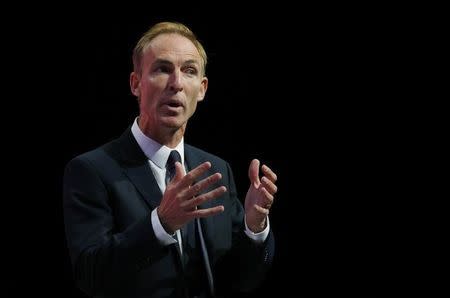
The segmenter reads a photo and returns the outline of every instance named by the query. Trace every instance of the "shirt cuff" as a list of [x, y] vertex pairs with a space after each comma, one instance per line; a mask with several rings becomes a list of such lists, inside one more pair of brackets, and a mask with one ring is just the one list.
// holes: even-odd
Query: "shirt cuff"
[[173, 236], [167, 233], [163, 227], [158, 216], [157, 212], [157, 208], [156, 208], [152, 211], [151, 216], [151, 221], [153, 229], [155, 233], [156, 238], [158, 239], [161, 245], [166, 246], [177, 242], [173, 237]]
[[269, 234], [270, 228], [270, 224], [268, 215], [266, 218], [266, 228], [262, 231], [258, 233], [255, 233], [251, 231], [248, 227], [246, 223], [246, 218], [244, 215], [245, 230], [245, 234], [251, 239], [257, 243], [263, 243], [267, 238]]

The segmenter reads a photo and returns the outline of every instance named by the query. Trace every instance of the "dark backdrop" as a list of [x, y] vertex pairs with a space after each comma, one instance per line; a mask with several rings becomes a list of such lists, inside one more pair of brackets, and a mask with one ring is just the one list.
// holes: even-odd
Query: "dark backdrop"
[[403, 140], [410, 134], [407, 111], [400, 97], [401, 73], [407, 65], [404, 60], [401, 29], [389, 13], [380, 14], [364, 7], [354, 14], [343, 7], [259, 7], [260, 11], [220, 5], [208, 12], [196, 7], [169, 12], [149, 7], [136, 7], [118, 12], [72, 7], [62, 8], [56, 13], [16, 19], [8, 50], [19, 55], [12, 64], [12, 106], [19, 111], [5, 131], [11, 153], [24, 149], [9, 173], [16, 186], [8, 185], [19, 197], [11, 200], [15, 211], [6, 216], [8, 288], [18, 296], [29, 292], [62, 297], [85, 297], [74, 287], [65, 240], [62, 211], [62, 175], [65, 164], [76, 155], [94, 148], [120, 135], [137, 115], [137, 104], [128, 87], [132, 48], [139, 37], [155, 21], [172, 20], [183, 22], [195, 31], [209, 53], [208, 76], [210, 81], [208, 94], [189, 123], [185, 141], [222, 157], [230, 161], [242, 199], [248, 186], [247, 167], [252, 158], [259, 158], [277, 171], [279, 191], [271, 213], [271, 225], [276, 237], [277, 249], [273, 267], [266, 282], [257, 294], [265, 296], [315, 296], [340, 295], [362, 297], [391, 294], [418, 287], [409, 281], [414, 266], [405, 240], [410, 232], [404, 207], [407, 198], [402, 191], [408, 183], [405, 175], [409, 168]]

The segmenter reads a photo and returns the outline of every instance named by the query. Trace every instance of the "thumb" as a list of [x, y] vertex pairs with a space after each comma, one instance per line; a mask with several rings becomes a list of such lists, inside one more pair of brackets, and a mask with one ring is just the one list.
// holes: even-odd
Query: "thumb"
[[248, 174], [251, 184], [253, 184], [256, 189], [259, 186], [260, 182], [259, 177], [259, 173], [260, 161], [257, 159], [253, 159], [251, 163], [250, 164]]

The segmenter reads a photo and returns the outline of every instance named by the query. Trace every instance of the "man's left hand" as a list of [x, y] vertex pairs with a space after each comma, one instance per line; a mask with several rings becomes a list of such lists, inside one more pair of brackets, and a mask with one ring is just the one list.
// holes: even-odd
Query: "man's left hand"
[[248, 227], [252, 232], [257, 233], [263, 231], [266, 226], [266, 219], [274, 199], [274, 195], [277, 191], [277, 187], [275, 184], [277, 177], [275, 173], [266, 165], [262, 165], [261, 169], [263, 175], [261, 179], [259, 177], [259, 170], [260, 164], [259, 160], [255, 159], [250, 164], [248, 173], [250, 181], [250, 186], [247, 193], [245, 201], [245, 206], [246, 222]]

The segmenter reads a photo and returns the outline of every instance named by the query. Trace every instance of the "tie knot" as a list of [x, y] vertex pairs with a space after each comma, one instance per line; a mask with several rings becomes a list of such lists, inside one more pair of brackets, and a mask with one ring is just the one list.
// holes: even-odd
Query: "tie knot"
[[166, 164], [166, 172], [167, 170], [166, 177], [166, 183], [172, 179], [175, 175], [175, 164], [176, 162], [180, 162], [181, 164], [181, 157], [177, 150], [172, 150], [170, 153], [169, 157]]

